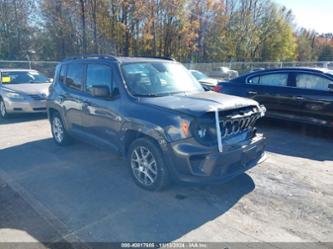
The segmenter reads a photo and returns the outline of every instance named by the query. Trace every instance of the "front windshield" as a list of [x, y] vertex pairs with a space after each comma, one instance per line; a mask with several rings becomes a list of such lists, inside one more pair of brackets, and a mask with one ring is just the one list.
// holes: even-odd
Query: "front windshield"
[[178, 63], [172, 62], [141, 62], [139, 63], [130, 63], [122, 65], [122, 69], [125, 80], [129, 90], [134, 96], [165, 96], [180, 93], [199, 92], [204, 91], [202, 87], [184, 66]]
[[210, 78], [209, 77], [203, 73], [198, 71], [192, 71], [193, 76], [198, 80], [202, 80]]
[[49, 79], [45, 76], [36, 71], [11, 71], [9, 72], [2, 72], [1, 77], [1, 82], [4, 84], [14, 84], [41, 83], [48, 83]]

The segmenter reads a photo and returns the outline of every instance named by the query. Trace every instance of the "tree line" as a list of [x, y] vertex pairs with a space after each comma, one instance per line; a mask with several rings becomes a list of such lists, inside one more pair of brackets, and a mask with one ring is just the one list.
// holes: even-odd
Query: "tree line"
[[322, 60], [326, 61], [333, 60], [333, 34], [319, 34], [314, 31], [296, 28], [293, 13], [288, 9], [269, 0], [0, 0], [0, 59], [24, 59], [28, 57], [37, 60], [60, 60], [66, 57], [80, 54], [99, 53], [113, 54], [127, 56], [171, 56], [183, 62], [257, 61], [291, 61], [296, 60], [305, 61]]

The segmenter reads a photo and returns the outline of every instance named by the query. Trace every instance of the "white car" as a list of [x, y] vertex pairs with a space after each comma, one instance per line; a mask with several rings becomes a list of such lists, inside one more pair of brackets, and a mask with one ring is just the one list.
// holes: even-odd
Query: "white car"
[[215, 78], [223, 80], [229, 80], [238, 77], [239, 75], [238, 71], [234, 70], [229, 69], [231, 68], [225, 67], [215, 67], [217, 68], [212, 68], [214, 69], [210, 72], [208, 74], [209, 77]]
[[209, 77], [205, 74], [200, 71], [196, 70], [189, 70], [191, 73], [200, 83], [206, 90], [212, 90], [214, 86], [215, 86], [220, 82], [216, 79], [212, 78]]
[[37, 70], [23, 69], [0, 69], [0, 117], [5, 118], [12, 113], [33, 113], [46, 112], [46, 101], [48, 94], [48, 90], [51, 83], [49, 78], [41, 74]]

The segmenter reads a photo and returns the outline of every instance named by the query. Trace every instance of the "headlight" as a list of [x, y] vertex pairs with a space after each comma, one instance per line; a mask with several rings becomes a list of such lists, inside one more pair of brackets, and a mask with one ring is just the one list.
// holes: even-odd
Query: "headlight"
[[260, 112], [260, 116], [263, 117], [265, 116], [266, 111], [266, 107], [264, 105], [260, 105], [259, 108]]
[[182, 139], [188, 138], [190, 135], [189, 125], [191, 123], [187, 120], [179, 118], [181, 120], [176, 120], [179, 122], [174, 123], [171, 125], [166, 127], [166, 132], [169, 137], [171, 141], [176, 141]]
[[7, 97], [13, 100], [24, 100], [24, 96], [20, 95], [22, 94], [11, 92], [9, 92], [5, 95], [7, 95]]
[[200, 143], [208, 146], [213, 145], [217, 143], [216, 136], [216, 128], [215, 124], [216, 123], [211, 120], [204, 120], [200, 121], [193, 121], [191, 124], [191, 132], [194, 138]]

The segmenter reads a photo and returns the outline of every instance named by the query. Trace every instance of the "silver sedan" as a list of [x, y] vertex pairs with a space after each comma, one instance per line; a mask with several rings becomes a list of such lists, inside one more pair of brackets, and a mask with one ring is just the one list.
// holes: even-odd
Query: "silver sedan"
[[6, 118], [8, 114], [15, 113], [31, 113], [46, 112], [46, 99], [48, 95], [48, 89], [51, 83], [49, 79], [35, 70], [23, 69], [0, 69], [0, 114], [2, 118]]

